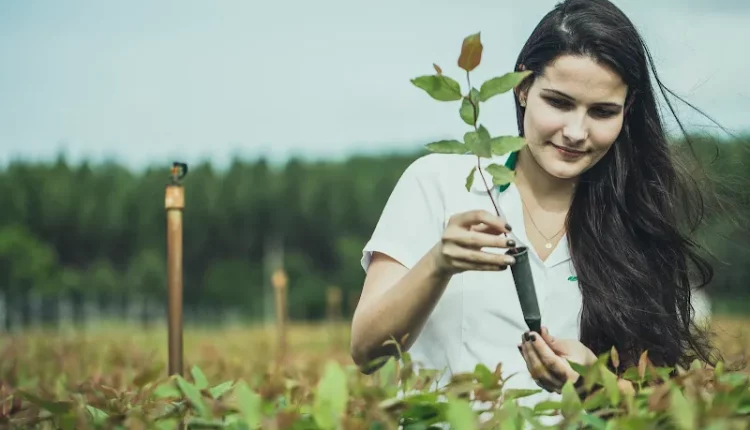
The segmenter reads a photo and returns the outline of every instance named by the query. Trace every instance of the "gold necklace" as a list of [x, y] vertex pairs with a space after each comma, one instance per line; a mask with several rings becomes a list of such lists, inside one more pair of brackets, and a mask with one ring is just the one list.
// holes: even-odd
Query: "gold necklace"
[[545, 246], [546, 249], [551, 249], [552, 245], [551, 240], [558, 236], [565, 228], [564, 223], [562, 228], [550, 238], [547, 238], [538, 227], [534, 221], [532, 215], [531, 217], [531, 212], [526, 205], [522, 197], [521, 200], [524, 207], [528, 214], [530, 220], [531, 220], [532, 224], [536, 229], [542, 237], [544, 237], [546, 241]]

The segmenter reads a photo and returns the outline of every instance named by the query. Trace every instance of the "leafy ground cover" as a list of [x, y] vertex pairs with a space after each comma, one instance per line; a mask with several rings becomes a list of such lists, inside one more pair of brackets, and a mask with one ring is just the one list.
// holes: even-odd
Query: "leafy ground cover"
[[[426, 371], [416, 376], [408, 360], [403, 365], [391, 360], [375, 376], [362, 375], [352, 366], [348, 351], [347, 325], [291, 325], [287, 334], [288, 346], [284, 357], [278, 356], [273, 329], [236, 327], [219, 330], [188, 329], [185, 333], [185, 377], [166, 377], [166, 328], [154, 327], [151, 331], [115, 325], [81, 333], [39, 332], [4, 336], [0, 342], [0, 402], [3, 428], [48, 428], [79, 429], [100, 428], [171, 429], [175, 428], [354, 429], [427, 429], [445, 423], [460, 429], [484, 428], [519, 429], [526, 425], [542, 428], [541, 416], [558, 416], [553, 428], [638, 429], [658, 428], [677, 429], [750, 429], [750, 371], [730, 372], [723, 368], [706, 369], [699, 365], [678, 371], [678, 376], [667, 378], [668, 370], [651, 366], [645, 355], [641, 365], [619, 376], [634, 382], [635, 392], [619, 389], [615, 376], [604, 367], [607, 360], [617, 360], [616, 354], [603, 356], [597, 366], [581, 370], [594, 390], [589, 396], [579, 397], [572, 386], [565, 386], [562, 402], [542, 402], [534, 408], [521, 407], [511, 400], [531, 393], [503, 388], [502, 366], [490, 368], [479, 366], [471, 373], [456, 376], [448, 388], [432, 390], [430, 383], [435, 374]], [[750, 321], [742, 318], [722, 318], [715, 325], [719, 343], [729, 360], [739, 360], [750, 350]], [[482, 406], [472, 410], [472, 399]]]

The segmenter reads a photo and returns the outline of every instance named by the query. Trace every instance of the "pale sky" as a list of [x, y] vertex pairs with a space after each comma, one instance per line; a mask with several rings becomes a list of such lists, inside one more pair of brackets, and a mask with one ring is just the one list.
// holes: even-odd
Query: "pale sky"
[[[408, 82], [412, 77], [433, 73], [433, 61], [465, 86], [464, 76], [455, 63], [464, 37], [480, 30], [485, 49], [481, 64], [472, 77], [473, 86], [512, 69], [517, 53], [532, 29], [556, 1], [538, 0], [384, 0], [373, 2], [345, 0], [293, 1], [162, 1], [4, 0], [0, 2], [0, 166], [15, 158], [52, 159], [63, 149], [71, 161], [112, 159], [134, 168], [157, 164], [168, 166], [175, 157], [193, 164], [207, 159], [223, 166], [235, 153], [250, 159], [264, 155], [280, 161], [291, 154], [317, 158], [340, 158], [354, 153], [416, 148], [438, 138], [459, 137], [468, 129], [458, 116], [458, 104], [438, 103]], [[641, 29], [665, 84], [736, 132], [750, 130], [750, 55], [750, 0], [621, 0], [616, 2]], [[512, 100], [509, 94], [494, 99], [484, 107], [480, 120], [494, 134], [516, 134]], [[679, 104], [685, 119], [698, 127], [707, 123]]]

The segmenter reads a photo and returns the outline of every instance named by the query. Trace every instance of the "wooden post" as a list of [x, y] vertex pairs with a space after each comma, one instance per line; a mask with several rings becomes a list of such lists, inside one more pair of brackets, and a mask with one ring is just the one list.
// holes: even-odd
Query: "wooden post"
[[170, 182], [166, 187], [165, 196], [168, 281], [168, 369], [169, 375], [178, 375], [183, 376], [183, 221], [182, 215], [185, 204], [184, 189], [180, 181], [187, 173], [187, 164], [174, 162], [172, 168]]
[[341, 316], [342, 294], [341, 289], [337, 287], [333, 286], [328, 288], [327, 293], [327, 317], [330, 323], [337, 323]]
[[288, 279], [283, 269], [277, 269], [272, 276], [272, 282], [275, 293], [275, 303], [277, 334], [277, 344], [279, 361], [283, 360], [286, 354], [287, 346], [287, 335], [286, 331], [287, 317], [287, 303]]
[[338, 350], [341, 345], [341, 340], [338, 335], [338, 329], [339, 331], [338, 323], [340, 322], [342, 301], [342, 292], [340, 288], [332, 286], [327, 289], [327, 318], [329, 335], [329, 341], [332, 345], [334, 350]]

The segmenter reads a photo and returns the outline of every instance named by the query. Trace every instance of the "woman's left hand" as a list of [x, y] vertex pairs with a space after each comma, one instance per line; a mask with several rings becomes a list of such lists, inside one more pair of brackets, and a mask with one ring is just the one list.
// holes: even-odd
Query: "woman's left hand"
[[574, 382], [581, 376], [569, 365], [568, 360], [585, 366], [593, 364], [597, 359], [596, 355], [579, 341], [570, 339], [556, 339], [550, 335], [547, 328], [543, 326], [541, 335], [533, 332], [524, 333], [519, 349], [527, 364], [527, 368], [538, 385], [547, 391], [560, 393], [565, 382], [570, 381]]

